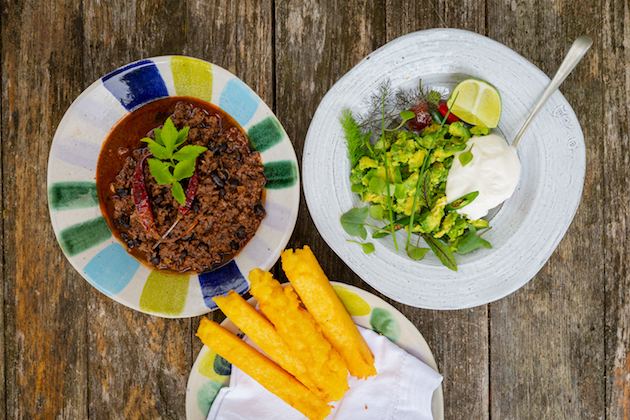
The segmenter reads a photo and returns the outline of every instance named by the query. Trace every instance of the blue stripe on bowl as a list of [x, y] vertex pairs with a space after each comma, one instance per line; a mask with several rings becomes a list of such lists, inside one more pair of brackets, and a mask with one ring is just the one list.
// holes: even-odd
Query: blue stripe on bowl
[[116, 70], [103, 77], [102, 80], [104, 85], [121, 104], [130, 112], [147, 103], [157, 99], [169, 96], [168, 91], [159, 71], [154, 63], [150, 60], [141, 60]]
[[207, 307], [213, 310], [218, 307], [211, 298], [221, 295], [226, 295], [230, 290], [234, 290], [241, 295], [249, 290], [249, 285], [233, 259], [230, 262], [209, 272], [203, 273], [198, 275], [204, 301]]
[[116, 295], [126, 287], [134, 276], [140, 265], [140, 263], [126, 252], [120, 244], [114, 243], [101, 251], [87, 264], [83, 271], [86, 276], [91, 279], [91, 284], [100, 291], [108, 296]]
[[246, 84], [237, 78], [232, 78], [225, 86], [220, 97], [218, 106], [231, 116], [243, 127], [251, 120], [255, 113], [261, 100]]

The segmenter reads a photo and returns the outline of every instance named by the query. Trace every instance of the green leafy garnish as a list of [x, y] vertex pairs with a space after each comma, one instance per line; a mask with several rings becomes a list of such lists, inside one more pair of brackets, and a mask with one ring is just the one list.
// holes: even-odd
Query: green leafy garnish
[[407, 248], [407, 253], [410, 258], [415, 261], [418, 261], [424, 258], [425, 254], [431, 249], [429, 248], [422, 248], [411, 245], [410, 244]]
[[469, 150], [464, 152], [459, 155], [459, 160], [461, 164], [465, 167], [473, 158], [472, 149], [474, 147], [474, 143]]
[[361, 208], [354, 208], [342, 215], [340, 220], [343, 228], [349, 235], [354, 236], [358, 236], [365, 240], [367, 236], [367, 232], [364, 225], [366, 219], [369, 211], [368, 207], [363, 207]]
[[482, 247], [488, 248], [492, 248], [491, 244], [476, 234], [476, 228], [472, 225], [468, 223], [468, 233], [460, 239], [457, 245], [457, 252], [460, 254], [465, 254], [473, 251], [478, 249]]
[[140, 140], [146, 143], [153, 157], [148, 159], [149, 171], [158, 184], [170, 186], [173, 196], [180, 205], [184, 206], [186, 199], [184, 191], [180, 181], [189, 178], [194, 174], [197, 157], [207, 149], [206, 147], [194, 145], [187, 145], [180, 148], [186, 140], [189, 129], [189, 127], [185, 127], [178, 131], [169, 116], [165, 122], [163, 128], [154, 130], [155, 140], [147, 137]]
[[362, 134], [360, 127], [354, 118], [351, 111], [348, 109], [343, 109], [340, 121], [347, 144], [347, 154], [353, 168], [359, 162], [360, 158], [371, 153], [371, 148], [369, 140], [371, 133], [365, 134], [367, 135]]
[[424, 234], [423, 237], [429, 246], [444, 266], [454, 271], [457, 271], [457, 264], [455, 259], [453, 256], [451, 251], [448, 246], [439, 240], [432, 237], [430, 235]]
[[367, 254], [371, 253], [375, 251], [375, 248], [373, 244], [371, 243], [361, 243], [356, 241], [350, 240], [346, 240], [349, 242], [355, 243], [361, 245], [365, 254]]

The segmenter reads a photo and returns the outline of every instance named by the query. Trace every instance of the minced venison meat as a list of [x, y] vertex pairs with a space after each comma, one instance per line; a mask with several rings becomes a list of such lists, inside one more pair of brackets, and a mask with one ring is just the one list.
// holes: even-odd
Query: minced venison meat
[[[114, 206], [113, 223], [132, 254], [142, 254], [150, 264], [160, 269], [168, 269], [179, 272], [191, 271], [200, 272], [223, 264], [240, 251], [255, 233], [265, 215], [263, 204], [263, 191], [266, 181], [259, 153], [250, 151], [248, 138], [240, 129], [234, 126], [223, 132], [221, 118], [189, 104], [179, 102], [171, 118], [178, 130], [189, 125], [188, 143], [208, 147], [207, 151], [199, 156], [196, 169], [199, 177], [199, 186], [191, 208], [166, 239], [153, 250], [157, 240], [147, 234], [135, 214], [135, 206], [132, 196], [132, 177], [138, 163], [149, 152], [146, 148], [135, 150], [127, 158], [114, 183]], [[143, 169], [157, 229], [161, 237], [177, 219], [179, 205], [173, 197], [169, 187], [157, 184], [145, 163]], [[182, 185], [186, 192], [187, 180]], [[149, 136], [154, 138], [152, 131]]]

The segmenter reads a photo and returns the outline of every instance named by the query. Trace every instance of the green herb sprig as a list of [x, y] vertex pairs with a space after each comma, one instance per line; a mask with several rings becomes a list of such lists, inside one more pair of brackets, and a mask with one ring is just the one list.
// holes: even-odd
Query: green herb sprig
[[207, 149], [206, 147], [194, 145], [189, 145], [181, 146], [186, 142], [189, 127], [185, 127], [178, 131], [169, 116], [165, 122], [162, 129], [158, 128], [154, 130], [155, 140], [147, 137], [140, 140], [146, 142], [153, 158], [148, 159], [149, 169], [156, 182], [161, 185], [171, 186], [171, 191], [175, 199], [181, 206], [185, 205], [186, 199], [184, 191], [180, 181], [189, 178], [194, 174], [197, 157]]

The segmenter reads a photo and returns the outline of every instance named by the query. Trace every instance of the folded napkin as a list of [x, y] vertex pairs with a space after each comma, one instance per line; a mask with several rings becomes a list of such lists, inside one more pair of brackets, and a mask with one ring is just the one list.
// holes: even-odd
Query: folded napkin
[[[326, 420], [338, 419], [387, 420], [417, 420], [432, 419], [431, 402], [433, 393], [442, 381], [442, 376], [421, 361], [406, 352], [383, 336], [372, 331], [358, 327], [361, 333], [374, 355], [377, 375], [364, 380], [349, 376], [348, 380], [350, 388], [341, 400], [330, 404], [335, 407]], [[233, 366], [229, 386], [220, 390], [210, 410], [208, 420], [304, 420], [306, 417], [279, 398], [268, 391], [245, 373]], [[250, 340], [246, 339], [247, 343], [257, 348]]]

